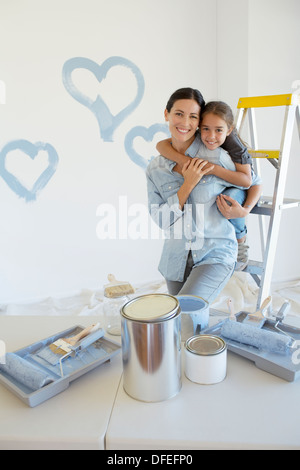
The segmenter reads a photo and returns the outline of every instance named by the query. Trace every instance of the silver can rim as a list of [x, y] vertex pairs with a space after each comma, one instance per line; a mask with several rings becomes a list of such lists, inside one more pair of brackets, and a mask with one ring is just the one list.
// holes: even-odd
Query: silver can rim
[[[162, 293], [155, 293], [151, 294], [145, 294], [131, 299], [123, 305], [120, 311], [122, 317], [130, 321], [134, 321], [142, 323], [157, 323], [165, 321], [173, 318], [178, 315], [181, 311], [179, 302], [176, 297], [169, 294]], [[131, 317], [125, 313], [126, 307], [135, 302], [137, 302], [143, 298], [156, 297], [163, 297], [161, 296], [172, 298], [175, 302], [175, 307], [167, 313], [151, 318], [147, 318]]]
[[[203, 334], [201, 335], [197, 335], [193, 336], [186, 340], [185, 345], [185, 349], [193, 354], [200, 356], [212, 356], [220, 354], [226, 350], [227, 349], [227, 345], [225, 341], [221, 337], [214, 335], [209, 335]], [[193, 343], [206, 340], [206, 341], [210, 339], [216, 342], [214, 343], [219, 345], [219, 347], [213, 350], [208, 351], [202, 350], [198, 350], [193, 347]]]

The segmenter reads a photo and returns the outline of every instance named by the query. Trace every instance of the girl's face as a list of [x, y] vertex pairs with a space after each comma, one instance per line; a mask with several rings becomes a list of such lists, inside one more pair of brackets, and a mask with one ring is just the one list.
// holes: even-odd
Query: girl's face
[[195, 133], [199, 125], [200, 111], [200, 106], [194, 99], [182, 99], [176, 101], [170, 111], [165, 110], [165, 118], [168, 123], [169, 121], [169, 129], [172, 136], [172, 145], [178, 150], [186, 150], [194, 140]]
[[227, 136], [231, 133], [232, 129], [228, 127], [227, 123], [219, 116], [212, 113], [208, 113], [203, 117], [200, 128], [201, 132], [201, 137], [202, 141], [209, 150], [213, 150], [217, 148], [223, 144]]

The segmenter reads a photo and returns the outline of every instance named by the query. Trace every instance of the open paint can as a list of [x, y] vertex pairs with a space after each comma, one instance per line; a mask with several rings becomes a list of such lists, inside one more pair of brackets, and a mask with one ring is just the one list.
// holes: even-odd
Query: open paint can
[[185, 374], [188, 379], [199, 384], [213, 384], [221, 382], [225, 379], [227, 370], [227, 346], [224, 340], [218, 336], [202, 334], [194, 336], [187, 340], [185, 344]]
[[179, 300], [181, 312], [181, 341], [185, 341], [191, 337], [201, 332], [208, 327], [209, 323], [209, 304], [202, 298], [198, 296], [194, 295], [178, 295], [177, 298]]
[[125, 304], [121, 310], [122, 333], [123, 386], [126, 393], [135, 399], [146, 402], [154, 402], [166, 400], [176, 395], [181, 388], [181, 347], [180, 324], [181, 314], [178, 300], [173, 296], [166, 294], [149, 294], [134, 298]]

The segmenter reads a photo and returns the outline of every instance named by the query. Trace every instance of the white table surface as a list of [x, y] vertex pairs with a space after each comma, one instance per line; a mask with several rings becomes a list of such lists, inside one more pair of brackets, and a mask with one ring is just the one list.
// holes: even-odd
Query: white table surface
[[[105, 436], [116, 393], [122, 372], [122, 359], [121, 352], [110, 361], [103, 364], [71, 383], [68, 389], [34, 408], [29, 407], [10, 391], [0, 384], [0, 449], [93, 449], [105, 449]], [[0, 316], [0, 337], [6, 344], [6, 351], [14, 351], [70, 327], [77, 325], [87, 326], [99, 321], [99, 317], [73, 318], [75, 317]]]
[[300, 380], [290, 383], [256, 368], [255, 364], [228, 351], [227, 377], [222, 383], [211, 385], [203, 385], [192, 383], [183, 375], [182, 388], [177, 396], [161, 403], [144, 403], [133, 399], [126, 394], [121, 381], [106, 436], [106, 449], [115, 449], [282, 449], [300, 449]]
[[[0, 384], [0, 449], [104, 449], [112, 450], [131, 449], [260, 449], [300, 449], [300, 380], [290, 383], [256, 368], [252, 362], [228, 351], [227, 377], [222, 383], [206, 386], [192, 383], [182, 374], [182, 389], [176, 397], [159, 403], [143, 403], [128, 396], [123, 389], [121, 352], [111, 362], [102, 365], [71, 383], [67, 390], [34, 408], [30, 408]], [[40, 317], [0, 316], [0, 338], [6, 342], [7, 351], [13, 351], [76, 324], [86, 326], [100, 319], [96, 317], [75, 318], [71, 317]]]

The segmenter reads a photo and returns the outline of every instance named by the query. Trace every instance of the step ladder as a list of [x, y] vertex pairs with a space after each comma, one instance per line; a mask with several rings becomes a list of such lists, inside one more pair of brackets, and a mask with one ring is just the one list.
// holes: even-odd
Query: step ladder
[[[263, 300], [270, 294], [270, 290], [281, 218], [282, 211], [288, 208], [297, 207], [300, 205], [300, 201], [292, 199], [285, 199], [284, 196], [294, 125], [297, 124], [300, 139], [300, 95], [296, 94], [285, 94], [283, 95], [276, 95], [240, 98], [237, 105], [238, 110], [235, 122], [236, 128], [240, 136], [247, 116], [249, 128], [249, 136], [251, 147], [248, 151], [252, 155], [254, 164], [254, 169], [258, 175], [261, 175], [260, 159], [265, 158], [272, 166], [276, 172], [273, 196], [269, 197], [261, 196], [259, 203], [252, 209], [251, 214], [258, 214], [261, 241], [262, 261], [249, 261], [248, 265], [243, 272], [247, 272], [251, 274], [256, 283], [259, 287], [259, 292], [257, 302], [257, 308], [259, 308]], [[259, 108], [273, 107], [276, 106], [285, 106], [285, 113], [280, 148], [279, 150], [262, 150], [258, 148], [255, 116], [254, 109]], [[268, 230], [265, 227], [266, 215], [269, 219]]]

